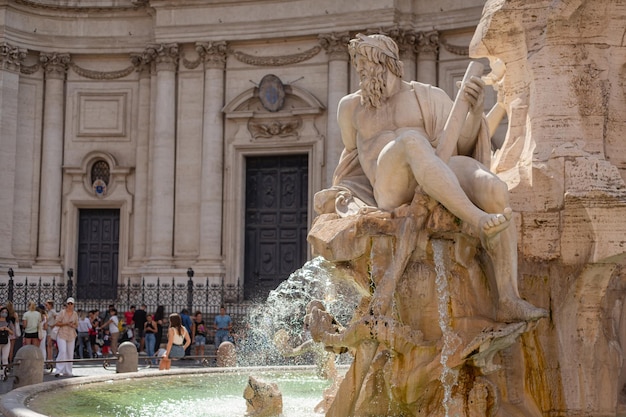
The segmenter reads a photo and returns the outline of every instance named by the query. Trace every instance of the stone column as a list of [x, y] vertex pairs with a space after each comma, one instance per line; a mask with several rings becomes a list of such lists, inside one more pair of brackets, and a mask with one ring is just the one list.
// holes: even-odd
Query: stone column
[[154, 136], [152, 144], [153, 150], [151, 188], [151, 240], [150, 265], [171, 266], [173, 251], [174, 203], [174, 190], [176, 126], [176, 75], [179, 53], [177, 44], [160, 44], [149, 48], [155, 60], [156, 78]]
[[204, 264], [221, 260], [222, 227], [223, 173], [224, 121], [222, 111], [224, 104], [224, 87], [225, 83], [224, 74], [226, 60], [227, 46], [226, 42], [211, 42], [207, 43], [197, 43], [196, 49], [204, 63], [204, 102], [202, 152], [202, 161], [200, 223], [199, 263]]
[[137, 141], [136, 156], [133, 214], [133, 231], [130, 263], [139, 264], [146, 256], [148, 212], [148, 201], [149, 179], [148, 171], [150, 158], [149, 151], [150, 123], [151, 93], [151, 75], [153, 56], [148, 52], [131, 55], [131, 60], [139, 76]]
[[419, 35], [417, 32], [410, 30], [398, 30], [389, 34], [396, 42], [399, 49], [400, 59], [403, 63], [404, 69], [403, 80], [408, 81], [416, 80], [416, 51], [415, 47], [419, 39]]
[[12, 251], [12, 239], [14, 231], [13, 224], [13, 218], [15, 194], [15, 174], [16, 168], [17, 134], [19, 74], [21, 64], [25, 58], [27, 50], [4, 43], [0, 45], [0, 173], [0, 214], [0, 236], [5, 237], [0, 240], [0, 263], [12, 263], [14, 258]]
[[350, 37], [348, 32], [342, 33], [323, 34], [319, 36], [320, 43], [327, 53], [328, 57], [328, 82], [327, 125], [326, 151], [325, 166], [325, 174], [323, 180], [323, 187], [331, 186], [334, 171], [338, 163], [343, 148], [343, 144], [337, 120], [337, 110], [340, 99], [349, 93], [349, 56], [347, 48]]
[[62, 186], [62, 176], [64, 136], [64, 111], [65, 105], [64, 86], [67, 69], [70, 61], [70, 55], [57, 53], [40, 53], [40, 62], [44, 70], [45, 77], [41, 172], [39, 212], [39, 230], [37, 263], [44, 265], [55, 265], [60, 263], [60, 230]]
[[439, 45], [439, 37], [437, 31], [432, 31], [430, 32], [420, 32], [418, 39], [417, 44], [415, 49], [417, 53], [417, 81], [428, 84], [437, 85], [437, 60]]

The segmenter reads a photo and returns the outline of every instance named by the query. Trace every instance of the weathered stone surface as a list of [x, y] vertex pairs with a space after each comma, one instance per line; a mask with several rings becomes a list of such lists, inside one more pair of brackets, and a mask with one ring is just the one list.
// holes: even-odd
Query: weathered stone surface
[[558, 259], [561, 255], [561, 217], [560, 212], [524, 212], [522, 216], [523, 218], [523, 224], [520, 251], [521, 256], [526, 259], [546, 260], [546, 261]]
[[[549, 300], [552, 312], [550, 326], [539, 324], [532, 350], [540, 349], [541, 373], [526, 371], [529, 386], [533, 386], [532, 394], [543, 413], [573, 416], [614, 416], [622, 414], [626, 400], [620, 393], [626, 382], [623, 351], [624, 339], [618, 336], [624, 315], [624, 279], [623, 261], [626, 251], [624, 158], [623, 123], [626, 98], [624, 91], [624, 55], [623, 30], [626, 8], [620, 1], [538, 1], [507, 0], [488, 1], [470, 48], [471, 55], [502, 61], [507, 73], [496, 85], [500, 99], [508, 109], [509, 133], [493, 169], [510, 185], [512, 204], [522, 214], [520, 254], [524, 269], [523, 294], [534, 300]], [[530, 338], [524, 334], [522, 351], [528, 355]]]
[[[478, 253], [478, 240], [461, 232], [458, 226], [437, 208], [434, 213], [415, 223], [415, 228], [401, 231], [401, 218], [396, 218], [376, 233], [368, 221], [355, 222], [351, 219], [330, 220], [335, 231], [341, 223], [354, 234], [370, 234], [372, 241], [370, 252], [350, 262], [370, 264], [369, 279], [358, 279], [362, 283], [373, 282], [377, 287], [368, 302], [375, 307], [377, 298], [384, 298], [386, 272], [394, 267], [394, 253], [398, 253], [401, 239], [423, 227], [429, 234], [426, 252], [415, 251], [393, 290], [393, 314], [372, 315], [368, 310], [361, 311], [345, 329], [337, 329], [328, 313], [314, 308], [309, 321], [313, 338], [331, 347], [345, 346], [356, 351], [355, 362], [337, 390], [337, 399], [328, 409], [327, 416], [341, 416], [348, 412], [358, 416], [381, 415], [422, 415], [423, 410], [431, 410], [424, 415], [440, 416], [443, 410], [441, 400], [445, 390], [439, 379], [443, 371], [441, 347], [447, 337], [455, 341], [447, 353], [447, 366], [464, 376], [454, 387], [452, 397], [461, 410], [471, 410], [472, 415], [488, 415], [500, 407], [508, 410], [508, 415], [525, 416], [538, 415], [518, 406], [498, 382], [502, 378], [510, 378], [509, 361], [494, 362], [499, 352], [512, 346], [521, 334], [532, 328], [525, 323], [502, 324], [496, 321], [497, 301], [477, 256], [469, 256], [459, 263], [456, 254], [468, 251], [457, 246], [474, 246], [474, 254]], [[443, 295], [440, 291], [433, 251], [435, 236], [440, 236], [448, 292]], [[450, 333], [444, 336], [441, 326], [441, 307], [450, 311]], [[488, 387], [472, 382], [480, 375], [490, 375], [484, 380]], [[481, 401], [469, 400], [484, 388], [486, 393]], [[527, 407], [534, 400], [523, 392], [520, 396]], [[353, 411], [346, 407], [347, 402], [353, 402]]]
[[246, 401], [247, 408], [245, 415], [255, 417], [274, 417], [281, 416], [283, 408], [282, 395], [276, 383], [268, 382], [254, 376], [250, 376], [247, 384], [244, 390], [243, 396]]
[[229, 341], [225, 341], [221, 343], [216, 352], [217, 359], [217, 366], [222, 367], [231, 367], [236, 366], [236, 354], [235, 345]]

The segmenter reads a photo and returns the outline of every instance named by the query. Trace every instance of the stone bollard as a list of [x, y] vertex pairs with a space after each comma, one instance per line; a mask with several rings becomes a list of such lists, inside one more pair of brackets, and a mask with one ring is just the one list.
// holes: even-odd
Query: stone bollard
[[39, 347], [32, 345], [26, 345], [18, 350], [14, 358], [14, 383], [13, 387], [17, 388], [43, 382], [44, 362], [43, 355]]
[[236, 366], [236, 357], [235, 346], [232, 342], [224, 341], [220, 345], [216, 353], [217, 359], [217, 367], [232, 367]]
[[118, 359], [116, 369], [116, 373], [138, 372], [138, 354], [136, 346], [131, 342], [126, 341], [121, 344], [118, 349]]

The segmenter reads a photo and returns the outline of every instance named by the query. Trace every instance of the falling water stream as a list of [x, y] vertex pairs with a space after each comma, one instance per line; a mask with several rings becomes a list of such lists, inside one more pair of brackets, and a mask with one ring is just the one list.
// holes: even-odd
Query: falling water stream
[[[167, 415], [172, 417], [193, 415], [206, 417], [221, 416], [243, 416], [247, 405], [241, 395], [251, 371], [239, 372], [235, 370], [219, 375], [215, 373], [142, 379], [95, 384], [89, 390], [89, 385], [76, 385], [39, 395], [29, 401], [32, 407], [53, 416], [129, 416], [154, 417]], [[303, 324], [306, 306], [312, 299], [323, 300], [327, 310], [343, 322], [349, 321], [361, 297], [352, 279], [323, 258], [319, 257], [308, 262], [300, 269], [296, 271], [253, 310], [245, 322], [249, 325], [244, 339], [237, 344], [238, 366], [267, 365], [310, 365], [317, 360], [309, 355], [292, 358], [284, 358], [273, 343], [273, 335], [279, 330], [285, 330], [294, 345], [307, 339]], [[312, 410], [323, 397], [323, 390], [329, 386], [330, 382], [320, 378], [317, 371], [310, 369], [305, 374], [299, 371], [292, 373], [261, 368], [254, 371], [254, 375], [261, 376], [267, 381], [276, 382], [283, 394], [284, 416], [298, 417], [319, 415]], [[68, 403], [80, 408], [68, 411]], [[344, 354], [343, 362], [352, 360], [348, 354]], [[50, 398], [58, 398], [53, 404]], [[342, 356], [336, 362], [342, 363]]]
[[448, 359], [454, 354], [460, 343], [460, 339], [453, 331], [450, 324], [451, 320], [450, 315], [450, 293], [448, 285], [448, 278], [445, 263], [444, 254], [447, 243], [443, 240], [436, 239], [432, 241], [436, 275], [436, 286], [438, 301], [439, 324], [442, 332], [443, 344], [440, 361], [442, 368], [440, 379], [444, 389], [444, 395], [443, 404], [445, 411], [445, 416], [450, 417], [450, 409], [453, 404], [452, 395], [452, 391], [458, 382], [458, 371], [448, 366]]
[[[284, 358], [273, 343], [273, 336], [280, 330], [285, 330], [290, 337], [290, 344], [295, 346], [311, 337], [304, 327], [304, 317], [307, 304], [313, 300], [322, 300], [327, 311], [343, 323], [349, 322], [362, 296], [359, 292], [353, 279], [338, 269], [330, 262], [321, 257], [316, 257], [293, 273], [274, 290], [270, 292], [269, 297], [252, 309], [245, 321], [248, 326], [246, 339], [237, 346], [238, 366], [280, 365], [297, 365], [303, 358], [308, 365], [307, 357]], [[342, 357], [339, 362], [349, 359], [347, 354]]]

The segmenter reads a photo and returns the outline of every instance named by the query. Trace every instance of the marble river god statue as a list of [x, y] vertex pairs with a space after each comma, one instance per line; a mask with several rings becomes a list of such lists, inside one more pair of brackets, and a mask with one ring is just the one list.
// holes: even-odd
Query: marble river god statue
[[[472, 409], [472, 415], [491, 415], [495, 409], [508, 406], [517, 415], [529, 415], [501, 401], [497, 384], [486, 377], [498, 368], [491, 359], [548, 312], [520, 298], [517, 287], [517, 243], [506, 184], [489, 171], [490, 149], [489, 119], [483, 116], [483, 85], [481, 68], [468, 70], [455, 103], [439, 88], [402, 80], [402, 68], [397, 45], [387, 35], [359, 35], [349, 43], [350, 56], [360, 78], [360, 90], [341, 99], [338, 110], [338, 120], [345, 148], [336, 171], [333, 186], [316, 194], [315, 203], [319, 216], [308, 236], [315, 252], [355, 270], [355, 277], [365, 293], [362, 309], [346, 328], [337, 329], [331, 316], [322, 308], [310, 311], [311, 335], [330, 349], [347, 348], [354, 350], [354, 363], [338, 390], [335, 401], [328, 409], [327, 416], [364, 416], [447, 415], [454, 410]], [[457, 289], [450, 292], [436, 291], [443, 286]]]
[[[515, 343], [518, 337], [532, 328], [548, 312], [521, 299], [517, 287], [517, 233], [509, 204], [507, 185], [489, 170], [491, 127], [499, 123], [484, 116], [482, 68], [468, 70], [455, 103], [439, 88], [402, 80], [402, 68], [397, 45], [387, 35], [358, 35], [349, 44], [350, 56], [360, 78], [360, 90], [343, 98], [339, 104], [338, 120], [345, 149], [336, 170], [332, 187], [315, 194], [315, 207], [319, 215], [308, 236], [315, 252], [349, 270], [364, 292], [363, 302], [351, 322], [342, 328], [323, 308], [311, 308], [308, 319], [313, 338], [331, 350], [351, 349], [355, 360], [338, 388], [334, 402], [328, 408], [326, 416], [487, 416], [503, 410], [508, 417], [536, 415], [531, 400], [519, 406], [504, 399], [493, 360], [497, 353]], [[490, 112], [491, 117], [501, 118], [503, 112]]]
[[[343, 98], [337, 117], [345, 147], [330, 188], [315, 194], [316, 217], [308, 238], [315, 253], [333, 262], [355, 281], [364, 296], [350, 323], [338, 323], [319, 301], [309, 307], [307, 319], [312, 337], [333, 352], [349, 351], [355, 359], [325, 409], [328, 417], [373, 416], [626, 417], [626, 309], [623, 304], [626, 291], [626, 185], [624, 181], [626, 118], [626, 48], [623, 23], [626, 18], [624, 3], [612, 0], [487, 0], [469, 51], [472, 58], [488, 58], [492, 71], [485, 76], [471, 64], [454, 102], [437, 88], [403, 81], [397, 46], [385, 35], [357, 35], [348, 48], [360, 78], [360, 90]], [[509, 124], [503, 145], [495, 151], [491, 149], [489, 137], [505, 114]], [[485, 116], [482, 111], [484, 83], [493, 85], [498, 95], [498, 104]]]

